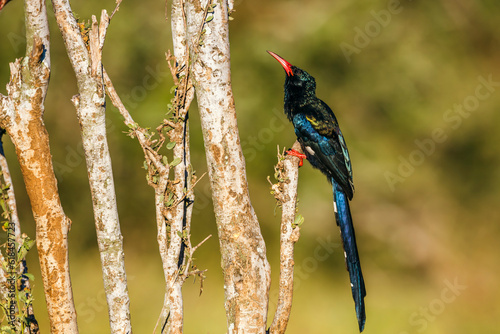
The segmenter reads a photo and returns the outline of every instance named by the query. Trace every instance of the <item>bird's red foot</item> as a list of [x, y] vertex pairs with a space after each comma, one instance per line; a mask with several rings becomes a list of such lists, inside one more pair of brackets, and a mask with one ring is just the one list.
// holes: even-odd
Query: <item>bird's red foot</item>
[[299, 163], [299, 167], [303, 166], [303, 159], [306, 159], [306, 155], [299, 152], [293, 149], [289, 149], [289, 150], [285, 152], [288, 155], [294, 156], [299, 158], [300, 159]]

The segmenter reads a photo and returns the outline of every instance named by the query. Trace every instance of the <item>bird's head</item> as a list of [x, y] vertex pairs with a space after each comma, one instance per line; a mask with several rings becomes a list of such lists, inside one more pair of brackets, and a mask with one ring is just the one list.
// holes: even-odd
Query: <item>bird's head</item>
[[273, 57], [281, 64], [284, 69], [286, 73], [285, 89], [297, 90], [301, 90], [305, 92], [314, 94], [316, 86], [315, 79], [310, 74], [303, 70], [291, 64], [284, 59], [278, 55], [270, 51], [266, 51]]

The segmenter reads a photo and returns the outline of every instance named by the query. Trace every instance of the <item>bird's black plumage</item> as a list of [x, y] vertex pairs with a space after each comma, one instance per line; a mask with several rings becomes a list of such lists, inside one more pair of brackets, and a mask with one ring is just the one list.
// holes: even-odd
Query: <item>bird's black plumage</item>
[[354, 190], [351, 163], [347, 147], [342, 133], [339, 127], [338, 122], [333, 112], [326, 103], [316, 97], [316, 86], [315, 79], [305, 71], [293, 65], [274, 53], [267, 51], [282, 65], [286, 72], [284, 104], [284, 111], [288, 118], [293, 124], [297, 138], [307, 159], [312, 165], [326, 175], [332, 184], [334, 197], [334, 207], [337, 224], [339, 225], [344, 248], [347, 268], [350, 278], [352, 291], [360, 332], [364, 329], [365, 319], [365, 313], [364, 298], [366, 294], [359, 258], [349, 205], [349, 201], [353, 198]]

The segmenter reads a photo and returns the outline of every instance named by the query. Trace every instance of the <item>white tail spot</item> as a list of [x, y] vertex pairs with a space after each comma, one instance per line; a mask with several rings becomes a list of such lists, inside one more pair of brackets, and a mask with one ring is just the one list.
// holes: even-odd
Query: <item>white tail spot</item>
[[334, 212], [337, 213], [338, 211], [337, 210], [337, 206], [335, 200], [333, 203], [334, 208]]
[[305, 148], [311, 155], [315, 155], [315, 153], [311, 147], [310, 146], [306, 146]]

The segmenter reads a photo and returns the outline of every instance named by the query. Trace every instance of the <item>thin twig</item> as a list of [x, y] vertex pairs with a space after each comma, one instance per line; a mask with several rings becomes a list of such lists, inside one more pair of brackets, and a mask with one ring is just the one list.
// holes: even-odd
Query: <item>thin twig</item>
[[117, 0], [116, 3], [115, 9], [113, 11], [110, 17], [109, 16], [110, 21], [112, 18], [119, 9], [120, 3], [121, 5], [122, 0]]
[[124, 119], [126, 125], [132, 128], [137, 125], [124, 105], [116, 91], [109, 76], [108, 76], [107, 72], [103, 67], [103, 76], [106, 89], [107, 93], [110, 98], [113, 105], [117, 108]]
[[[206, 172], [205, 172], [198, 178], [195, 181], [190, 187], [191, 190], [194, 189], [194, 188], [199, 181], [208, 173]], [[186, 197], [188, 193], [188, 191], [186, 191], [181, 198], [179, 198], [173, 206], [175, 206], [182, 202]]]
[[193, 253], [204, 243], [210, 238], [213, 236], [211, 234], [209, 235], [195, 246], [195, 247], [192, 248], [191, 253], [191, 254], [195, 254]]

